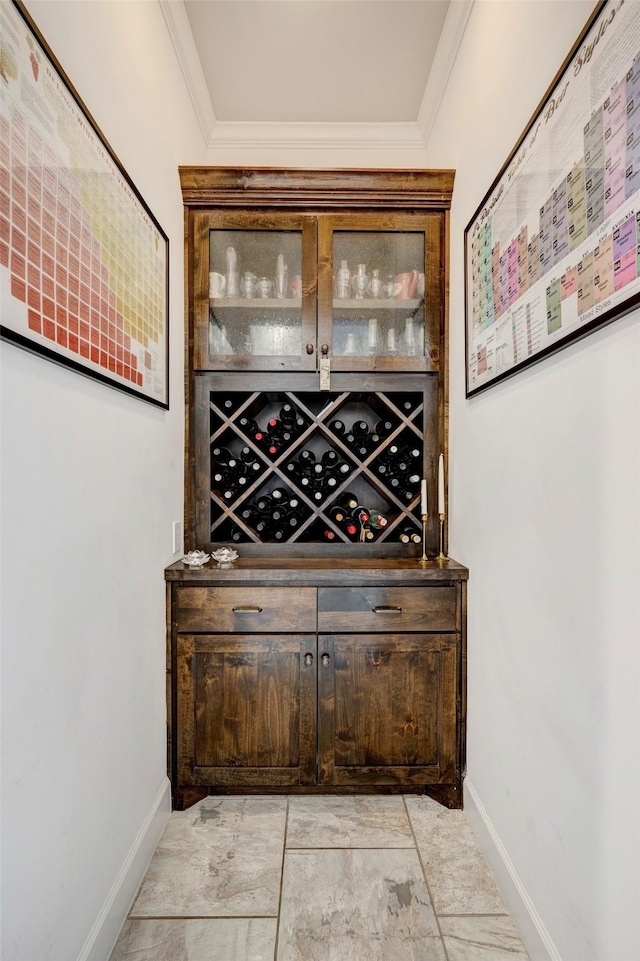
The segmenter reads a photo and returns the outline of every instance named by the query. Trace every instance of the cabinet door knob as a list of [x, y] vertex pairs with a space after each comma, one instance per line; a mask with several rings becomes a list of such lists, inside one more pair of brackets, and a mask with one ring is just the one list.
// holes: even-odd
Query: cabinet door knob
[[328, 355], [329, 351], [329, 345], [325, 343], [321, 345], [321, 352], [324, 356]]
[[305, 665], [307, 666], [311, 666], [313, 662], [313, 655], [310, 653], [306, 653], [304, 657]]
[[321, 658], [322, 664], [324, 667], [328, 667], [330, 663], [330, 658], [329, 654], [325, 653], [323, 653]]
[[313, 354], [314, 350], [314, 345], [311, 343], [307, 343], [306, 346], [306, 351], [309, 355]]

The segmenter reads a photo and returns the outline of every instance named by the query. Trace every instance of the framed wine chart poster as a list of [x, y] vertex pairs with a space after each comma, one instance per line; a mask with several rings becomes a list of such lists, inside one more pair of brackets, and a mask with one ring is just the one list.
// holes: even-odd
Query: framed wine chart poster
[[168, 408], [168, 238], [152, 214], [21, 4], [4, 2], [0, 6], [0, 335], [6, 340], [161, 407]]
[[607, 0], [597, 8], [465, 231], [466, 396], [471, 396], [626, 313], [640, 302], [640, 3], [629, 0]]

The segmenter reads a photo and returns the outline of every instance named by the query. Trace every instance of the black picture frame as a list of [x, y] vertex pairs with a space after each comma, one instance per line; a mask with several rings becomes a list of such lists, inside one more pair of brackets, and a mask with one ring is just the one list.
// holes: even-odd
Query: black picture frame
[[619, 0], [604, 0], [594, 11], [464, 232], [465, 318], [465, 383], [467, 399], [485, 390], [633, 310], [640, 302], [640, 50], [633, 50], [627, 39], [640, 31], [640, 5]]
[[3, 35], [0, 74], [0, 272], [2, 307], [1, 338], [159, 407], [169, 409], [169, 240], [22, 3], [15, 0], [3, 8]]

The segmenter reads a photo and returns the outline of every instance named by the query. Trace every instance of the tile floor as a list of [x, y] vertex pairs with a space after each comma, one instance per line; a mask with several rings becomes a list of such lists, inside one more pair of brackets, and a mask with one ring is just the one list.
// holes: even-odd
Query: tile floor
[[110, 961], [526, 961], [526, 954], [463, 812], [450, 811], [425, 796], [209, 797], [188, 810], [172, 814]]

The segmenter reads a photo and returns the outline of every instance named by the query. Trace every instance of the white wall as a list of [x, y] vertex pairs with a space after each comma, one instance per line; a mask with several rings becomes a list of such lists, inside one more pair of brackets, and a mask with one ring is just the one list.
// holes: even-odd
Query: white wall
[[633, 961], [640, 956], [638, 925], [639, 883], [639, 746], [640, 444], [640, 317], [638, 311], [468, 402], [464, 397], [463, 231], [590, 14], [593, 5], [588, 2], [476, 2], [429, 146], [429, 164], [457, 168], [452, 220], [451, 325], [451, 554], [469, 564], [469, 780], [539, 917], [549, 956], [564, 961]]
[[116, 934], [135, 871], [144, 870], [134, 855], [148, 851], [143, 833], [157, 834], [167, 813], [164, 681], [165, 628], [163, 567], [172, 561], [171, 521], [182, 517], [183, 381], [183, 266], [182, 209], [177, 164], [203, 162], [206, 152], [157, 2], [66, 2], [30, 0], [27, 8], [170, 240], [170, 411], [165, 412], [6, 344], [2, 345], [2, 762], [3, 922], [1, 955], [4, 961], [68, 961], [108, 955], [108, 939]]

